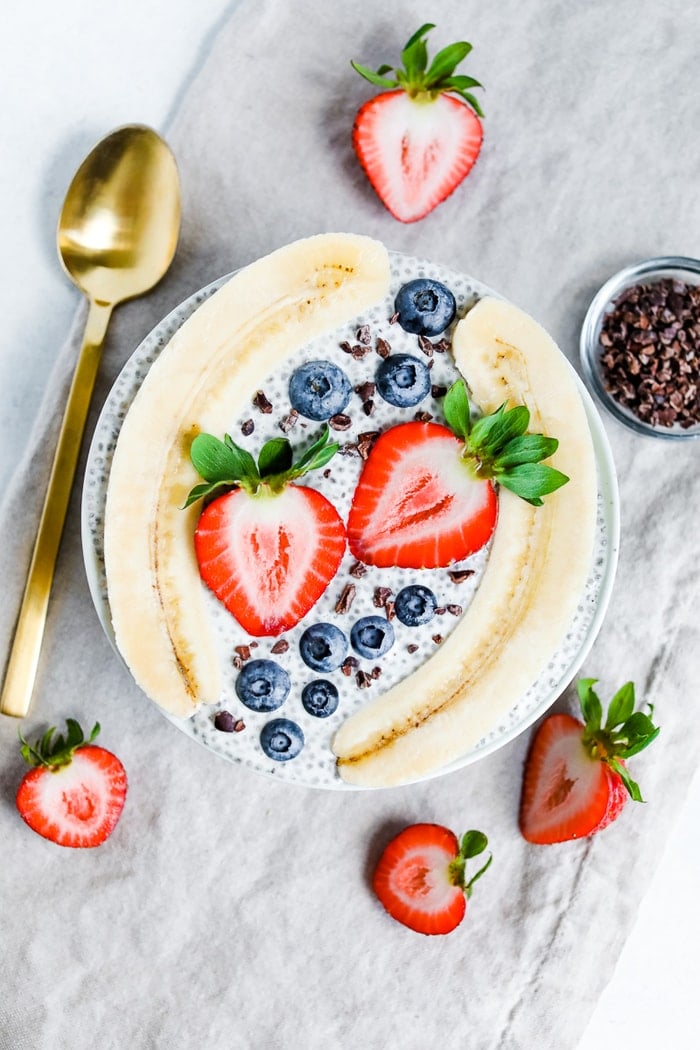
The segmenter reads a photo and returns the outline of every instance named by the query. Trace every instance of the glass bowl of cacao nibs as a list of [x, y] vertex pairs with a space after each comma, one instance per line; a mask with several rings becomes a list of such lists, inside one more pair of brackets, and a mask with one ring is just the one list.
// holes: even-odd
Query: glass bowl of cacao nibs
[[602, 286], [590, 305], [581, 330], [581, 361], [585, 378], [594, 393], [613, 416], [636, 432], [674, 440], [700, 437], [700, 260], [678, 256], [667, 256], [649, 259], [621, 270]]

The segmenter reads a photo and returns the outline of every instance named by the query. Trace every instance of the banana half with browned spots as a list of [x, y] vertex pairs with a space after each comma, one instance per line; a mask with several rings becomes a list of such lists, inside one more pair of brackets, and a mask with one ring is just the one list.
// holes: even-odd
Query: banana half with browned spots
[[596, 466], [590, 431], [572, 368], [547, 333], [527, 315], [508, 303], [490, 297], [481, 300], [456, 326], [453, 344], [456, 365], [467, 381], [473, 399], [483, 412], [492, 412], [505, 401], [528, 406], [532, 430], [560, 440], [550, 463], [571, 478], [568, 483], [545, 498], [543, 507], [534, 507], [501, 486], [498, 519], [485, 572], [471, 606], [439, 650], [411, 676], [348, 718], [335, 735], [333, 745], [341, 777], [350, 784], [368, 787], [390, 786], [408, 782], [441, 769], [461, 757], [499, 722], [537, 678], [563, 640], [585, 586], [592, 556], [597, 502]]
[[191, 716], [199, 704], [217, 702], [223, 683], [193, 545], [193, 535], [200, 508], [196, 504], [183, 511], [188, 492], [198, 480], [189, 456], [191, 441], [200, 431], [221, 434], [252, 399], [263, 377], [283, 367], [287, 358], [314, 337], [345, 323], [385, 298], [389, 284], [389, 257], [383, 245], [366, 237], [344, 234], [326, 234], [296, 242], [244, 268], [191, 316], [155, 361], [129, 410], [119, 436], [110, 473], [104, 529], [108, 598], [117, 645], [140, 688], [169, 713], [183, 717]]

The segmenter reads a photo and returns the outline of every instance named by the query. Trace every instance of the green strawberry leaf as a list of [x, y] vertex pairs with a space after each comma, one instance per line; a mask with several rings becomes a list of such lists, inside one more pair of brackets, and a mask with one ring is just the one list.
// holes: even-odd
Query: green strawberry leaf
[[660, 727], [656, 727], [654, 732], [643, 738], [638, 739], [635, 743], [631, 743], [626, 747], [621, 747], [618, 751], [619, 757], [627, 759], [639, 753], [647, 747], [656, 739], [660, 732]]
[[569, 481], [569, 477], [556, 469], [542, 463], [523, 463], [503, 472], [495, 470], [493, 476], [502, 485], [534, 506], [540, 506], [544, 503], [540, 497], [555, 491]]
[[[376, 73], [365, 67], [351, 60], [351, 64], [355, 71], [371, 83], [378, 87], [390, 89], [398, 86], [398, 81], [395, 79], [390, 79], [384, 75]], [[382, 67], [386, 74], [392, 67]]]
[[593, 688], [598, 679], [588, 678], [578, 680], [577, 689], [582, 713], [587, 730], [595, 732], [600, 729], [603, 715], [602, 702]]
[[631, 798], [635, 801], [640, 802], [644, 801], [639, 786], [631, 777], [625, 766], [617, 759], [614, 757], [607, 760], [608, 764], [620, 777]]
[[404, 49], [401, 56], [404, 67], [400, 79], [405, 81], [410, 84], [418, 81], [426, 69], [428, 57], [426, 42], [421, 37], [411, 40], [409, 44]]
[[404, 52], [408, 50], [419, 40], [433, 29], [435, 28], [435, 24], [429, 23], [425, 23], [412, 35], [404, 46], [403, 51]]
[[[467, 42], [459, 42], [446, 46], [435, 55], [426, 75], [427, 82], [432, 85], [452, 75], [457, 66], [465, 59], [472, 49], [472, 45]], [[475, 81], [471, 86], [477, 86]]]
[[264, 444], [258, 456], [258, 470], [262, 478], [272, 475], [284, 473], [292, 466], [293, 454], [290, 442], [285, 438], [273, 438]]
[[455, 75], [442, 79], [442, 86], [448, 87], [460, 93], [467, 90], [472, 87], [484, 87], [479, 81], [472, 77], [464, 75]]
[[529, 423], [530, 413], [526, 406], [518, 406], [507, 410], [505, 401], [494, 413], [482, 416], [473, 423], [470, 440], [470, 446], [482, 459], [496, 459], [510, 440], [525, 434]]
[[533, 463], [549, 457], [555, 452], [559, 444], [557, 439], [538, 434], [527, 434], [512, 438], [507, 444], [503, 453], [498, 456], [498, 466], [503, 471], [507, 471], [511, 468], [526, 463]]
[[469, 436], [471, 428], [471, 413], [469, 400], [466, 390], [466, 386], [463, 380], [459, 380], [450, 387], [443, 400], [443, 409], [446, 421], [448, 425], [456, 435], [466, 441]]
[[223, 494], [222, 490], [235, 487], [237, 483], [235, 479], [224, 479], [214, 482], [206, 482], [193, 487], [181, 509], [186, 509], [194, 503], [201, 499], [207, 499], [217, 493]]
[[66, 739], [66, 746], [72, 749], [77, 747], [84, 742], [84, 735], [81, 727], [77, 721], [69, 718], [70, 719], [66, 719], [67, 732]]
[[615, 694], [611, 700], [609, 706], [605, 726], [606, 729], [611, 729], [626, 722], [633, 713], [635, 705], [635, 694], [634, 685], [631, 681], [624, 684]]
[[230, 479], [236, 480], [259, 478], [257, 467], [250, 453], [236, 445], [227, 434], [223, 442], [211, 435], [203, 433], [196, 436], [191, 445], [190, 456], [195, 469], [206, 482], [218, 482]]
[[485, 834], [476, 830], [470, 830], [463, 835], [460, 847], [460, 853], [467, 859], [472, 858], [483, 852], [487, 848], [488, 840]]
[[320, 437], [311, 445], [301, 457], [293, 468], [294, 477], [325, 465], [335, 454], [340, 446], [336, 443], [328, 444], [330, 433], [327, 424], [323, 430]]

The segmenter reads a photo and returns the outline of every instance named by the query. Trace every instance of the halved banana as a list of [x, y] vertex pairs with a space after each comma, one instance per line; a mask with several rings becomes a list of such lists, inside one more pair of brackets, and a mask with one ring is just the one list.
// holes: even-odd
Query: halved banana
[[481, 300], [456, 327], [453, 343], [455, 362], [469, 385], [473, 399], [484, 412], [493, 412], [503, 401], [526, 405], [531, 413], [530, 430], [559, 438], [559, 447], [550, 462], [571, 478], [564, 487], [544, 498], [544, 506], [536, 509], [501, 486], [498, 519], [486, 568], [472, 604], [440, 649], [410, 677], [347, 719], [332, 742], [341, 778], [355, 785], [373, 787], [401, 784], [438, 770], [464, 755], [512, 706], [536, 679], [561, 642], [585, 587], [593, 546], [597, 496], [596, 468], [589, 427], [570, 366], [548, 334], [526, 314], [506, 302], [490, 297]]
[[264, 377], [279, 369], [285, 359], [309, 340], [348, 321], [386, 297], [389, 283], [389, 258], [384, 246], [369, 238], [347, 234], [324, 234], [290, 244], [243, 269], [190, 317], [153, 364], [129, 410], [120, 433], [110, 471], [104, 530], [108, 598], [117, 645], [138, 684], [151, 699], [176, 716], [189, 717], [201, 702], [216, 702], [221, 691], [221, 672], [210, 625], [205, 614], [204, 598], [192, 541], [199, 507], [181, 510], [189, 491], [198, 480], [189, 458], [190, 442], [199, 431], [221, 434], [250, 402]]

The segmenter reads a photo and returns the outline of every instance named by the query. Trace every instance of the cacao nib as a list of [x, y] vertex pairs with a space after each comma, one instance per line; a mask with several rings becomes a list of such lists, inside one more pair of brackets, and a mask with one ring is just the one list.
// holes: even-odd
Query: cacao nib
[[272, 411], [272, 405], [262, 390], [258, 390], [255, 395], [252, 402], [255, 407], [264, 414], [270, 414]]
[[286, 434], [295, 426], [298, 420], [299, 414], [296, 409], [291, 409], [288, 415], [287, 415], [279, 422], [279, 428]]
[[363, 402], [372, 398], [376, 391], [376, 384], [370, 380], [354, 386], [355, 391]]
[[349, 429], [353, 423], [351, 419], [347, 414], [339, 413], [329, 418], [328, 422], [330, 427], [337, 431], [344, 431]]
[[217, 730], [227, 733], [234, 732], [235, 728], [236, 720], [232, 714], [226, 710], [218, 711], [214, 718], [214, 725]]
[[356, 588], [354, 584], [348, 582], [343, 589], [335, 605], [335, 613], [340, 614], [347, 613], [350, 609], [354, 601], [356, 594]]
[[456, 584], [461, 584], [474, 575], [475, 570], [463, 569], [458, 570], [449, 570], [448, 575], [452, 582]]
[[376, 586], [374, 591], [373, 600], [374, 606], [378, 608], [384, 608], [387, 601], [393, 592], [389, 587]]

